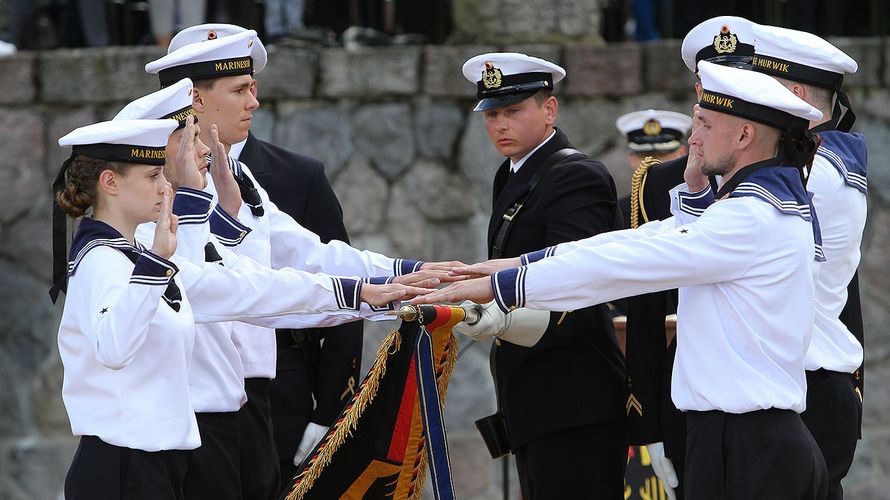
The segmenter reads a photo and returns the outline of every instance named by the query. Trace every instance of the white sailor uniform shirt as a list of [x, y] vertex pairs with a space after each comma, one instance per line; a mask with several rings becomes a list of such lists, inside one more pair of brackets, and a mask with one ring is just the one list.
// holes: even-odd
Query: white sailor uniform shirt
[[867, 182], [866, 177], [867, 149], [862, 135], [835, 131], [819, 132], [822, 142], [816, 153], [808, 180], [807, 190], [814, 194], [813, 203], [818, 214], [822, 237], [822, 245], [826, 260], [821, 266], [815, 290], [815, 320], [813, 337], [805, 358], [806, 370], [824, 369], [851, 374], [862, 365], [863, 347], [839, 318], [847, 300], [847, 288], [860, 262], [860, 247], [867, 214]]
[[[222, 237], [232, 241], [241, 240], [251, 230], [226, 214], [217, 206], [210, 212], [212, 195], [201, 191], [179, 188], [174, 203], [174, 212], [179, 216], [178, 249], [172, 260], [179, 266], [181, 282], [195, 307], [194, 316], [198, 335], [193, 353], [189, 381], [195, 412], [236, 412], [246, 400], [243, 383], [244, 373], [240, 356], [233, 339], [232, 327], [238, 319], [262, 326], [260, 336], [273, 336], [268, 328], [282, 327], [297, 328], [332, 325], [378, 315], [380, 309], [359, 305], [360, 279], [305, 274], [291, 270], [274, 271], [244, 256], [237, 256], [220, 244], [210, 232], [208, 222], [210, 218], [224, 218]], [[153, 236], [154, 223], [141, 225], [137, 231], [137, 239], [150, 241]], [[218, 253], [219, 262], [205, 262], [205, 248], [208, 241]]]
[[[814, 227], [808, 219], [808, 200], [784, 200], [788, 205], [773, 204], [769, 191], [763, 196], [733, 197], [711, 204], [691, 223], [681, 224], [678, 217], [647, 223], [639, 228], [602, 234], [583, 240], [562, 244], [523, 257], [523, 267], [498, 272], [491, 276], [496, 300], [504, 311], [517, 306], [548, 310], [571, 310], [624, 297], [679, 287], [677, 351], [671, 391], [674, 404], [681, 410], [717, 410], [739, 414], [769, 408], [790, 409], [801, 413], [806, 407], [806, 382], [803, 357], [811, 337], [814, 311], [813, 299]], [[677, 215], [684, 184], [672, 190], [672, 212]], [[788, 168], [786, 174], [798, 176], [797, 172]]]
[[[254, 178], [248, 166], [230, 157], [229, 164], [234, 174], [246, 176], [257, 190], [262, 201], [263, 215], [256, 217], [247, 205], [243, 203], [237, 220], [250, 228], [250, 235], [242, 240], [234, 241], [227, 238], [219, 238], [223, 244], [230, 245], [235, 253], [248, 256], [260, 263], [267, 264], [274, 269], [289, 267], [304, 271], [357, 276], [398, 276], [419, 270], [423, 262], [406, 259], [393, 259], [374, 252], [358, 250], [341, 241], [335, 240], [324, 244], [316, 234], [303, 227], [289, 215], [278, 209], [266, 192]], [[265, 334], [255, 326], [235, 324], [233, 337], [241, 357], [246, 378], [258, 377], [271, 379], [275, 377], [277, 350], [276, 337], [271, 334]], [[204, 190], [215, 195], [215, 189], [211, 181]], [[215, 234], [223, 224], [210, 224]], [[219, 209], [219, 215], [224, 216], [224, 212]]]
[[[201, 444], [188, 389], [188, 372], [194, 341], [194, 325], [188, 299], [183, 293], [176, 310], [161, 298], [171, 281], [182, 291], [175, 264], [152, 253], [139, 245], [133, 246], [111, 227], [101, 222], [86, 218], [81, 221], [71, 253], [68, 288], [58, 336], [58, 343], [64, 370], [62, 395], [74, 435], [93, 435], [112, 445], [147, 451], [194, 449]], [[139, 256], [134, 264], [124, 252]]]

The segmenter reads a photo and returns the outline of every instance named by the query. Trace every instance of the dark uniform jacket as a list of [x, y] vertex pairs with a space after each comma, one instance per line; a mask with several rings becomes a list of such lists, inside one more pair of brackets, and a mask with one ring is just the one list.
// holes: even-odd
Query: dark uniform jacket
[[[595, 423], [624, 422], [624, 363], [606, 306], [598, 305], [568, 313], [552, 312], [549, 328], [536, 346], [527, 348], [506, 342], [494, 347], [492, 355], [500, 408], [505, 418], [513, 450], [537, 437], [556, 431]], [[613, 180], [602, 163], [579, 154], [567, 157], [553, 165], [542, 179], [515, 218], [510, 232], [504, 243], [502, 257], [513, 257], [563, 242], [581, 239], [617, 228], [621, 225]], [[517, 173], [508, 176], [510, 161], [506, 160], [496, 173], [493, 192], [493, 210], [488, 233], [489, 253], [503, 215], [525, 192], [530, 179], [552, 153], [571, 146], [565, 135], [557, 129], [556, 135], [529, 157]]]
[[[629, 444], [642, 445], [662, 441], [666, 443], [666, 453], [669, 458], [685, 456], [685, 416], [673, 405], [670, 395], [671, 372], [676, 348], [676, 340], [672, 338], [668, 344], [665, 326], [665, 315], [676, 313], [677, 293], [676, 289], [630, 297], [627, 301], [627, 331], [626, 354], [628, 392], [627, 413]], [[639, 196], [638, 220], [641, 225], [649, 221], [671, 218], [669, 190], [684, 182], [683, 176], [688, 155], [651, 167], [645, 175]]]
[[[274, 435], [280, 458], [289, 460], [293, 457], [308, 421], [330, 426], [352, 394], [349, 388], [358, 388], [362, 347], [362, 328], [361, 321], [331, 328], [300, 330], [277, 330], [278, 345], [277, 374], [270, 387]], [[299, 224], [315, 233], [325, 242], [336, 239], [348, 242], [348, 237], [343, 223], [341, 206], [325, 174], [323, 164], [318, 160], [292, 152], [249, 135], [239, 159], [248, 166], [256, 179], [279, 209], [294, 218]], [[313, 410], [313, 394], [318, 405]]]

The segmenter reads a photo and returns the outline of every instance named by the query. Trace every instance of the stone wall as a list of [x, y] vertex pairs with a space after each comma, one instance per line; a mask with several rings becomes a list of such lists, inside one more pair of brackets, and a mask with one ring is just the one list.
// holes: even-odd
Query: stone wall
[[[344, 208], [346, 223], [356, 246], [405, 257], [475, 261], [485, 257], [484, 239], [493, 171], [501, 160], [483, 132], [479, 116], [471, 113], [473, 88], [460, 74], [460, 65], [470, 56], [490, 50], [510, 49], [544, 57], [564, 65], [569, 75], [559, 88], [560, 110], [558, 123], [579, 148], [608, 164], [621, 191], [627, 192], [630, 172], [614, 119], [623, 112], [649, 107], [688, 112], [693, 100], [692, 77], [680, 60], [677, 40], [650, 44], [483, 45], [376, 48], [352, 51], [336, 48], [319, 50], [278, 47], [270, 48], [270, 66], [258, 76], [261, 105], [253, 125], [258, 136], [323, 160]], [[6, 200], [0, 218], [0, 272], [6, 282], [0, 294], [0, 500], [57, 498], [75, 447], [60, 396], [61, 368], [54, 339], [61, 307], [52, 307], [45, 292], [50, 278], [50, 183], [67, 152], [58, 147], [55, 140], [75, 127], [110, 117], [127, 101], [156, 89], [156, 82], [142, 71], [143, 64], [161, 54], [154, 47], [23, 53], [0, 60], [0, 199]], [[850, 499], [885, 499], [890, 486], [890, 364], [890, 339], [881, 329], [890, 319], [890, 172], [884, 159], [890, 157], [890, 49], [882, 39], [842, 39], [835, 42], [859, 61], [861, 70], [849, 79], [849, 89], [859, 115], [857, 127], [869, 140], [872, 161], [869, 223], [863, 244], [862, 282], [868, 343], [865, 430], [846, 488]], [[472, 423], [494, 409], [486, 346], [471, 348], [459, 362], [451, 382], [446, 413], [456, 483], [460, 498], [499, 498], [499, 465], [489, 459]], [[366, 328], [365, 366], [390, 325], [377, 323]]]

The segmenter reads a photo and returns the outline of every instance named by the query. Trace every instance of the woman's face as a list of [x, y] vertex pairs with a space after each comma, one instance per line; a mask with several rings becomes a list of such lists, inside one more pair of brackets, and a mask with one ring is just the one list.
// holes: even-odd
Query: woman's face
[[126, 217], [138, 224], [157, 220], [163, 197], [163, 188], [170, 185], [163, 173], [163, 166], [135, 165], [116, 174], [119, 197], [119, 207], [123, 210]]

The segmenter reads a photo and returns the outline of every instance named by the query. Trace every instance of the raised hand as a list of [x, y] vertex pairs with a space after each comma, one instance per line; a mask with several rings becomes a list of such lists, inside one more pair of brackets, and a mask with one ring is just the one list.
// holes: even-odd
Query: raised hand
[[374, 306], [383, 306], [397, 300], [408, 300], [431, 292], [431, 289], [399, 284], [389, 284], [381, 285], [363, 284], [361, 290], [361, 301]]
[[194, 116], [189, 116], [178, 140], [178, 146], [173, 158], [167, 158], [167, 164], [165, 170], [165, 175], [174, 188], [184, 187], [201, 190], [204, 185], [204, 180], [195, 159], [195, 139], [197, 131], [194, 121]]
[[483, 304], [492, 301], [494, 297], [490, 278], [484, 277], [453, 283], [442, 289], [429, 292], [429, 293], [413, 298], [411, 304], [449, 303], [455, 303], [467, 300], [474, 302], [478, 304]]
[[467, 265], [460, 261], [440, 261], [438, 262], [424, 262], [421, 267], [421, 270], [432, 270], [451, 271], [453, 268]]
[[173, 191], [169, 185], [163, 188], [163, 195], [159, 217], [156, 224], [153, 244], [151, 249], [152, 253], [166, 259], [170, 258], [174, 254], [176, 247], [176, 233], [178, 225], [178, 217], [172, 213], [173, 197]]
[[522, 265], [520, 257], [515, 258], [493, 259], [474, 264], [458, 266], [454, 267], [450, 273], [454, 276], [460, 276], [477, 277], [488, 276], [500, 270], [518, 267]]
[[228, 164], [228, 156], [224, 146], [219, 139], [218, 129], [215, 124], [211, 124], [210, 129], [211, 145], [211, 159], [210, 172], [217, 194], [220, 205], [227, 214], [236, 219], [241, 206], [242, 200], [240, 189]]

